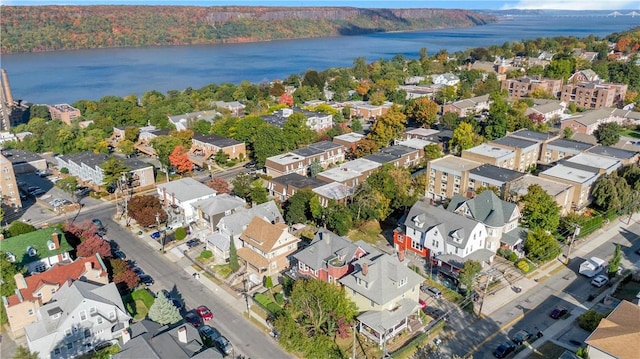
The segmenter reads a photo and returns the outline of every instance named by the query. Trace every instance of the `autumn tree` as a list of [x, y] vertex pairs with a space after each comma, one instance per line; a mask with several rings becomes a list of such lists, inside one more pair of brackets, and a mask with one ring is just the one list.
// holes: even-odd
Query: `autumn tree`
[[354, 221], [359, 222], [362, 220], [385, 220], [391, 211], [390, 205], [391, 203], [391, 199], [387, 198], [379, 191], [375, 189], [365, 181], [357, 188], [349, 207], [355, 216]]
[[355, 146], [351, 152], [351, 155], [356, 158], [363, 157], [379, 151], [379, 146], [373, 139], [363, 138], [356, 142]]
[[227, 194], [231, 193], [231, 189], [229, 187], [229, 183], [224, 178], [220, 177], [215, 177], [207, 181], [206, 185], [211, 188], [217, 192], [217, 194]]
[[103, 258], [111, 257], [111, 249], [110, 244], [106, 241], [99, 237], [94, 235], [85, 240], [80, 243], [76, 249], [78, 257], [89, 257], [95, 255], [97, 252]]
[[560, 221], [560, 215], [561, 207], [555, 202], [554, 198], [545, 191], [541, 186], [535, 184], [528, 187], [528, 193], [522, 197], [520, 201], [524, 204], [522, 212], [522, 222], [524, 226], [532, 230], [540, 229], [554, 233], [557, 229]]
[[177, 146], [169, 156], [169, 163], [176, 169], [178, 173], [183, 174], [189, 172], [193, 170], [193, 164], [190, 160], [187, 151], [181, 145]]
[[143, 227], [149, 227], [157, 224], [158, 219], [160, 223], [167, 221], [168, 215], [164, 210], [160, 201], [157, 197], [150, 195], [139, 195], [130, 199], [128, 206], [128, 215], [135, 220], [136, 220], [139, 225]]
[[293, 107], [294, 103], [294, 99], [292, 95], [288, 93], [285, 92], [280, 95], [278, 103], [284, 105], [285, 105], [290, 108]]
[[601, 123], [593, 133], [593, 134], [598, 142], [599, 143], [604, 146], [611, 146], [616, 144], [620, 140], [620, 136], [621, 128], [616, 122]]
[[124, 260], [115, 258], [117, 259], [111, 259], [110, 263], [112, 271], [112, 282], [117, 283], [115, 284], [124, 289], [131, 290], [135, 288], [138, 284], [140, 279], [138, 275], [131, 269], [128, 263]]
[[437, 118], [438, 106], [435, 102], [427, 98], [423, 97], [414, 100], [410, 102], [406, 105], [405, 110], [408, 119], [416, 121], [424, 127], [428, 128], [435, 123]]
[[386, 147], [392, 140], [400, 137], [405, 129], [406, 119], [406, 115], [403, 114], [398, 106], [393, 105], [386, 113], [378, 117], [373, 124], [367, 137], [367, 138], [373, 140], [380, 147]]
[[168, 168], [170, 164], [169, 157], [175, 149], [175, 148], [181, 144], [179, 139], [168, 135], [161, 135], [153, 138], [150, 143], [152, 147], [155, 151], [159, 161], [164, 168]]

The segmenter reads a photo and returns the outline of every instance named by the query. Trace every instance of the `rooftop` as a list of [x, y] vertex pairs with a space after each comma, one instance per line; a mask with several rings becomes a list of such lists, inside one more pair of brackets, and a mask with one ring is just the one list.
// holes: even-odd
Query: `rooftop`
[[480, 155], [497, 159], [502, 159], [512, 157], [514, 156], [514, 150], [507, 149], [500, 147], [493, 146], [487, 143], [484, 143], [477, 146], [464, 150], [464, 152], [472, 153]]
[[596, 170], [592, 171], [584, 170], [567, 166], [561, 164], [557, 164], [557, 165], [540, 173], [548, 176], [566, 180], [577, 183], [583, 184], [595, 181], [598, 177], [598, 171]]
[[598, 326], [585, 341], [586, 344], [608, 354], [612, 357], [623, 359], [636, 359], [640, 350], [640, 307], [625, 300], [623, 300], [607, 317], [601, 320]]
[[619, 160], [608, 157], [602, 156], [585, 152], [576, 155], [567, 159], [566, 158], [566, 162], [574, 163], [600, 169], [607, 170], [614, 169], [622, 165]]
[[528, 139], [528, 140], [540, 142], [549, 140], [558, 136], [551, 133], [545, 133], [523, 129], [522, 129], [511, 133], [510, 137], [514, 137]]
[[285, 175], [281, 176], [271, 179], [272, 182], [284, 185], [285, 186], [292, 186], [299, 189], [308, 188], [314, 188], [326, 185], [326, 182], [311, 177], [303, 176], [299, 174], [295, 173]]
[[588, 153], [592, 153], [603, 156], [617, 159], [624, 160], [630, 159], [638, 155], [638, 152], [620, 149], [618, 148], [606, 146], [594, 146], [587, 151]]
[[173, 195], [181, 202], [185, 202], [206, 197], [216, 196], [216, 191], [192, 178], [184, 178], [182, 179], [176, 180], [165, 183], [158, 184], [157, 187], [160, 191], [159, 194], [166, 190], [167, 198], [170, 199]]
[[[3, 252], [12, 254], [15, 258], [17, 263], [23, 266], [29, 263], [45, 258], [71, 251], [73, 249], [66, 239], [62, 231], [56, 228], [45, 228], [28, 233], [4, 239], [0, 242]], [[60, 247], [54, 250], [49, 249], [49, 243], [53, 241], [53, 234], [57, 232]], [[35, 249], [35, 255], [31, 257], [28, 253], [29, 248]]]
[[505, 146], [516, 148], [525, 149], [537, 145], [537, 142], [526, 140], [516, 137], [506, 136], [499, 139], [494, 140], [490, 143], [493, 143]]
[[458, 171], [467, 171], [482, 165], [482, 163], [474, 161], [451, 155], [448, 155], [441, 158], [430, 161], [430, 167], [437, 169], [442, 169]]
[[489, 164], [484, 164], [469, 171], [470, 178], [478, 177], [482, 177], [487, 178], [501, 182], [510, 182], [515, 180], [523, 176], [524, 174], [520, 172], [504, 168]]
[[352, 133], [347, 133], [342, 135], [336, 136], [333, 138], [334, 142], [336, 139], [339, 140], [346, 142], [354, 143], [366, 137], [365, 135], [355, 132], [350, 132]]
[[355, 193], [355, 189], [347, 186], [343, 184], [336, 182], [332, 182], [319, 187], [313, 188], [313, 192], [323, 197], [336, 200], [341, 200], [351, 196]]
[[534, 184], [539, 186], [547, 193], [552, 196], [557, 196], [557, 195], [570, 189], [572, 186], [565, 183], [554, 181], [549, 179], [543, 178], [529, 174], [525, 174], [525, 175], [517, 179], [511, 183], [510, 190], [516, 192], [520, 196], [527, 194], [529, 186], [534, 185]]
[[548, 143], [548, 147], [554, 147], [558, 148], [571, 149], [580, 152], [585, 151], [594, 146], [591, 144], [575, 141], [564, 139], [557, 139]]
[[43, 159], [39, 154], [19, 149], [2, 149], [1, 154], [5, 156], [13, 165], [18, 164], [39, 161]]

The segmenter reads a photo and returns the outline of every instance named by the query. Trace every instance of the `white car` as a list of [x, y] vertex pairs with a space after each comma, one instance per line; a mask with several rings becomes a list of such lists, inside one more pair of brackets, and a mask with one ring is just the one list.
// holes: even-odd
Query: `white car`
[[608, 283], [609, 280], [607, 276], [605, 275], [597, 275], [591, 282], [591, 284], [599, 288], [603, 286]]

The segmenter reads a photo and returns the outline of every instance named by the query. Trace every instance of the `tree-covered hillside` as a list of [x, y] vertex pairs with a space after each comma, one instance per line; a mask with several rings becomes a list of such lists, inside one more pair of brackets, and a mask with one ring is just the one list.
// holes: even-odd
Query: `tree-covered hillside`
[[94, 48], [181, 45], [263, 41], [359, 34], [377, 32], [475, 26], [496, 21], [495, 17], [462, 10], [432, 9], [367, 9], [336, 7], [295, 8], [291, 7], [205, 7], [183, 6], [3, 6], [0, 20], [2, 41], [0, 49], [1, 53], [31, 52]]

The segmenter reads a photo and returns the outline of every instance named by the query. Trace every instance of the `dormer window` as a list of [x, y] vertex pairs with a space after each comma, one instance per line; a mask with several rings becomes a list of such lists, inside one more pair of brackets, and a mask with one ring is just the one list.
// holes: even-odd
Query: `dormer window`
[[399, 288], [403, 286], [407, 283], [407, 278], [403, 278], [397, 283], [397, 287]]
[[34, 257], [38, 254], [37, 253], [36, 249], [31, 246], [30, 245], [27, 249], [27, 253], [29, 255], [27, 256]]
[[52, 240], [48, 240], [47, 243], [48, 249], [50, 250], [54, 250], [56, 249], [55, 244]]

